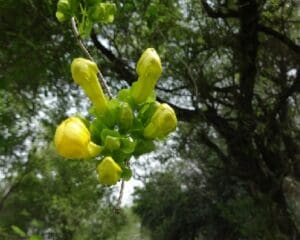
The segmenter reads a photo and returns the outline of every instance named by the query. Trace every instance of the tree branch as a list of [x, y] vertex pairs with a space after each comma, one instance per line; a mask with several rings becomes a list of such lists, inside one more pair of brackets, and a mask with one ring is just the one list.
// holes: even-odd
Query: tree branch
[[157, 97], [157, 99], [159, 102], [163, 102], [169, 104], [174, 110], [175, 111], [178, 118], [179, 119], [183, 121], [189, 122], [194, 119], [196, 119], [200, 117], [200, 113], [197, 110], [193, 109], [182, 108], [179, 106], [172, 103], [168, 102], [163, 99], [159, 97]]
[[115, 213], [119, 213], [121, 208], [120, 208], [122, 201], [124, 190], [125, 182], [123, 179], [121, 182], [120, 190], [116, 205], [114, 208]]
[[212, 149], [215, 152], [225, 165], [226, 167], [229, 162], [229, 159], [216, 143], [215, 143], [208, 137], [206, 133], [202, 131], [200, 134], [201, 139], [205, 145]]
[[170, 93], [172, 93], [176, 91], [185, 89], [189, 86], [184, 85], [182, 86], [181, 86], [170, 89], [165, 88], [157, 86], [155, 88], [158, 90]]
[[95, 33], [94, 28], [91, 33], [91, 38], [93, 43], [98, 50], [109, 60], [114, 64], [114, 67], [117, 73], [124, 79], [125, 79], [128, 84], [130, 84], [134, 82], [136, 78], [137, 78], [135, 73], [131, 70], [127, 63], [121, 59], [117, 57], [109, 50], [98, 40], [96, 32]]
[[258, 31], [265, 33], [267, 35], [269, 35], [279, 40], [283, 43], [289, 48], [295, 52], [295, 53], [300, 54], [300, 46], [296, 44], [290, 39], [285, 35], [276, 31], [273, 29], [268, 27], [261, 24], [258, 24]]
[[295, 93], [300, 92], [300, 68], [298, 69], [297, 70], [297, 74], [292, 85], [288, 88], [283, 91], [279, 96], [275, 104], [275, 106], [272, 112], [271, 117], [272, 119], [276, 117], [276, 114], [280, 112], [286, 105], [287, 103], [287, 99]]
[[[117, 73], [129, 84], [130, 84], [136, 79], [136, 75], [131, 71], [129, 69], [128, 64], [127, 64], [122, 60], [118, 58], [110, 51], [102, 45], [100, 41], [99, 41], [95, 32], [96, 31], [92, 31], [91, 36], [91, 38], [94, 44], [99, 51], [103, 54], [113, 63]], [[179, 119], [183, 121], [191, 121], [191, 119], [195, 119], [199, 117], [199, 113], [195, 110], [194, 109], [190, 109], [182, 108], [172, 103], [166, 101], [159, 97], [157, 97], [157, 100], [161, 102], [165, 102], [169, 104], [175, 111], [178, 118]]]
[[253, 91], [255, 83], [257, 71], [256, 61], [258, 45], [257, 27], [258, 21], [258, 6], [256, 2], [252, 0], [239, 0], [240, 7], [239, 10], [239, 20], [240, 24], [239, 37], [239, 42], [240, 46], [239, 49], [240, 57], [239, 61], [240, 83], [240, 93], [239, 106], [241, 114], [244, 116], [252, 114], [252, 107]]
[[226, 12], [218, 11], [213, 10], [205, 0], [201, 0], [202, 5], [204, 9], [208, 15], [209, 17], [216, 18], [237, 18], [238, 16], [238, 12], [231, 9], [226, 9]]
[[24, 172], [20, 175], [18, 177], [8, 188], [3, 194], [1, 197], [0, 202], [0, 212], [3, 209], [4, 205], [5, 202], [8, 198], [19, 186], [27, 175], [28, 174], [29, 174], [31, 170], [28, 168], [29, 162], [26, 163], [26, 168]]

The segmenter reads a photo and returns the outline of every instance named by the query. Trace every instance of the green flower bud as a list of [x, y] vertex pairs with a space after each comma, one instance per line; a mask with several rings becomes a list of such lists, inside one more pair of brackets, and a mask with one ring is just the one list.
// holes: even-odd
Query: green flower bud
[[61, 12], [56, 12], [56, 17], [60, 23], [61, 22], [68, 20], [67, 19], [63, 13]]
[[133, 112], [130, 106], [127, 102], [120, 102], [119, 107], [120, 107], [118, 116], [119, 126], [121, 130], [125, 130], [125, 131], [131, 128], [133, 122], [133, 118], [134, 118]]
[[84, 91], [94, 105], [95, 109], [98, 113], [105, 113], [107, 109], [108, 102], [99, 83], [97, 76], [98, 69], [97, 65], [93, 62], [89, 60], [82, 58], [77, 58], [75, 59], [74, 59], [71, 65], [71, 70], [72, 76], [75, 82], [82, 87]]
[[149, 124], [145, 127], [144, 132], [144, 136], [147, 138], [151, 139], [158, 138], [162, 138], [166, 136], [171, 132], [175, 130], [177, 125], [177, 120], [176, 115], [173, 109], [167, 104], [163, 103], [158, 107], [153, 115]]
[[70, 10], [71, 8], [71, 6], [69, 0], [59, 0], [57, 4], [57, 9], [62, 12], [66, 12]]
[[134, 83], [133, 83], [131, 92], [132, 96], [138, 104], [145, 102], [147, 98], [151, 95], [153, 91], [157, 81], [161, 75], [162, 71], [161, 61], [159, 57], [154, 48], [149, 48], [144, 51], [144, 52], [138, 61], [136, 70], [138, 75], [138, 81]]
[[91, 139], [90, 133], [84, 124], [79, 118], [75, 117], [70, 117], [64, 121], [57, 127], [54, 138], [54, 142], [57, 152], [62, 156], [68, 158], [89, 158], [97, 156], [101, 152], [101, 147], [92, 142]]
[[105, 157], [97, 167], [98, 177], [100, 183], [103, 184], [108, 185], [112, 185], [116, 184], [119, 180], [121, 176], [122, 170], [120, 166], [110, 157]]
[[69, 16], [71, 11], [71, 6], [69, 1], [67, 0], [59, 0], [57, 4], [57, 9], [56, 16], [59, 22], [62, 22], [68, 19]]
[[105, 23], [109, 23], [113, 22], [115, 13], [116, 11], [116, 5], [112, 3], [96, 3], [98, 4], [93, 4], [94, 6], [90, 8], [89, 12], [89, 16], [93, 21], [98, 22]]
[[105, 140], [105, 148], [111, 151], [112, 151], [116, 150], [120, 148], [120, 139], [118, 137], [108, 136], [107, 136]]

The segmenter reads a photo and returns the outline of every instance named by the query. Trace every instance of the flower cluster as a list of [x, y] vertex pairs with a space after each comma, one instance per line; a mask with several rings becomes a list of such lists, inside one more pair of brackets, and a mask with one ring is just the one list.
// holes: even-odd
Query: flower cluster
[[117, 183], [121, 179], [128, 180], [131, 176], [131, 170], [129, 165], [129, 161], [132, 156], [137, 156], [154, 150], [154, 140], [165, 138], [168, 134], [176, 129], [177, 123], [176, 113], [168, 104], [156, 102], [154, 87], [162, 72], [161, 62], [159, 56], [153, 48], [148, 48], [142, 55], [137, 64], [137, 68], [138, 80], [129, 88], [121, 90], [115, 98], [109, 100], [105, 95], [99, 83], [97, 76], [98, 69], [95, 63], [83, 58], [78, 58], [74, 59], [71, 65], [71, 72], [74, 80], [84, 91], [92, 103], [92, 108], [90, 112], [93, 116], [92, 122], [84, 121], [77, 117], [71, 117], [61, 123], [57, 128], [55, 133], [54, 142], [58, 153], [65, 158], [78, 159], [88, 159], [103, 156], [96, 168], [98, 173], [100, 183], [107, 185], [112, 185]]
[[79, 30], [80, 36], [84, 37], [89, 36], [91, 30], [94, 23], [109, 23], [113, 21], [116, 10], [115, 4], [108, 2], [104, 3], [100, 0], [60, 0], [57, 2], [57, 6], [56, 17], [59, 22], [64, 22], [70, 20], [73, 16], [79, 24]]

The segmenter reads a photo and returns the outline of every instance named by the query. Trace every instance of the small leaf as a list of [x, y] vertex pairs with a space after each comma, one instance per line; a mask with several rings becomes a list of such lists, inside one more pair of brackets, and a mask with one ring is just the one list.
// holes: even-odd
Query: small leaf
[[132, 98], [130, 89], [123, 89], [119, 91], [118, 96], [117, 98], [122, 101], [127, 102], [134, 110], [135, 106], [134, 99]]
[[159, 106], [160, 105], [159, 102], [151, 102], [143, 105], [143, 106], [140, 110], [138, 116], [139, 120], [140, 118], [142, 122], [144, 125], [147, 125], [149, 121], [150, 121], [152, 116], [155, 112], [156, 110]]
[[135, 148], [134, 155], [137, 156], [153, 151], [155, 148], [155, 143], [154, 145], [153, 141], [149, 140], [139, 140]]
[[80, 35], [82, 38], [86, 38], [89, 37], [93, 26], [93, 24], [89, 19], [85, 18], [79, 23], [79, 25], [78, 30]]
[[106, 127], [102, 120], [97, 118], [97, 119], [94, 120], [90, 125], [89, 129], [91, 133], [92, 140], [97, 144], [101, 144], [101, 133], [104, 128], [106, 128]]
[[11, 227], [14, 233], [21, 237], [26, 237], [26, 233], [18, 227], [14, 225], [11, 226]]
[[139, 119], [135, 118], [134, 118], [131, 130], [129, 131], [135, 136], [143, 136], [144, 127], [142, 122]]

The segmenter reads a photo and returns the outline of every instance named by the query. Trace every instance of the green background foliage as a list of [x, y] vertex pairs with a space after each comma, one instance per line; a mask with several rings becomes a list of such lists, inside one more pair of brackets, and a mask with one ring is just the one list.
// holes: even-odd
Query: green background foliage
[[[154, 47], [161, 57], [164, 71], [156, 89], [159, 100], [170, 103], [175, 109], [180, 122], [178, 130], [166, 145], [159, 144], [155, 154], [146, 157], [149, 161], [137, 159], [133, 168], [137, 170], [134, 176], [143, 182], [144, 186], [136, 190], [133, 210], [139, 217], [136, 221], [144, 228], [143, 236], [137, 235], [136, 239], [146, 239], [146, 234], [155, 239], [299, 239], [299, 207], [300, 196], [298, 187], [299, 175], [299, 86], [300, 66], [299, 3], [293, 0], [257, 1], [250, 0], [218, 1], [193, 0], [183, 1], [154, 0], [144, 1], [121, 1], [115, 0], [117, 10], [114, 23], [108, 25], [94, 24], [86, 43], [114, 94], [136, 80], [135, 63], [145, 48]], [[111, 209], [112, 189], [103, 188], [98, 185], [89, 162], [66, 161], [58, 157], [52, 148], [52, 138], [56, 125], [74, 112], [85, 112], [89, 105], [82, 93], [72, 82], [69, 68], [71, 60], [82, 55], [73, 36], [68, 21], [60, 25], [55, 17], [57, 1], [22, 0], [18, 1], [0, 1], [0, 42], [1, 46], [0, 53], [0, 174], [0, 239], [20, 239], [11, 226], [16, 226], [29, 237], [33, 235], [58, 239], [110, 239], [132, 231], [137, 233], [140, 227], [132, 228], [132, 213], [113, 214]]]

